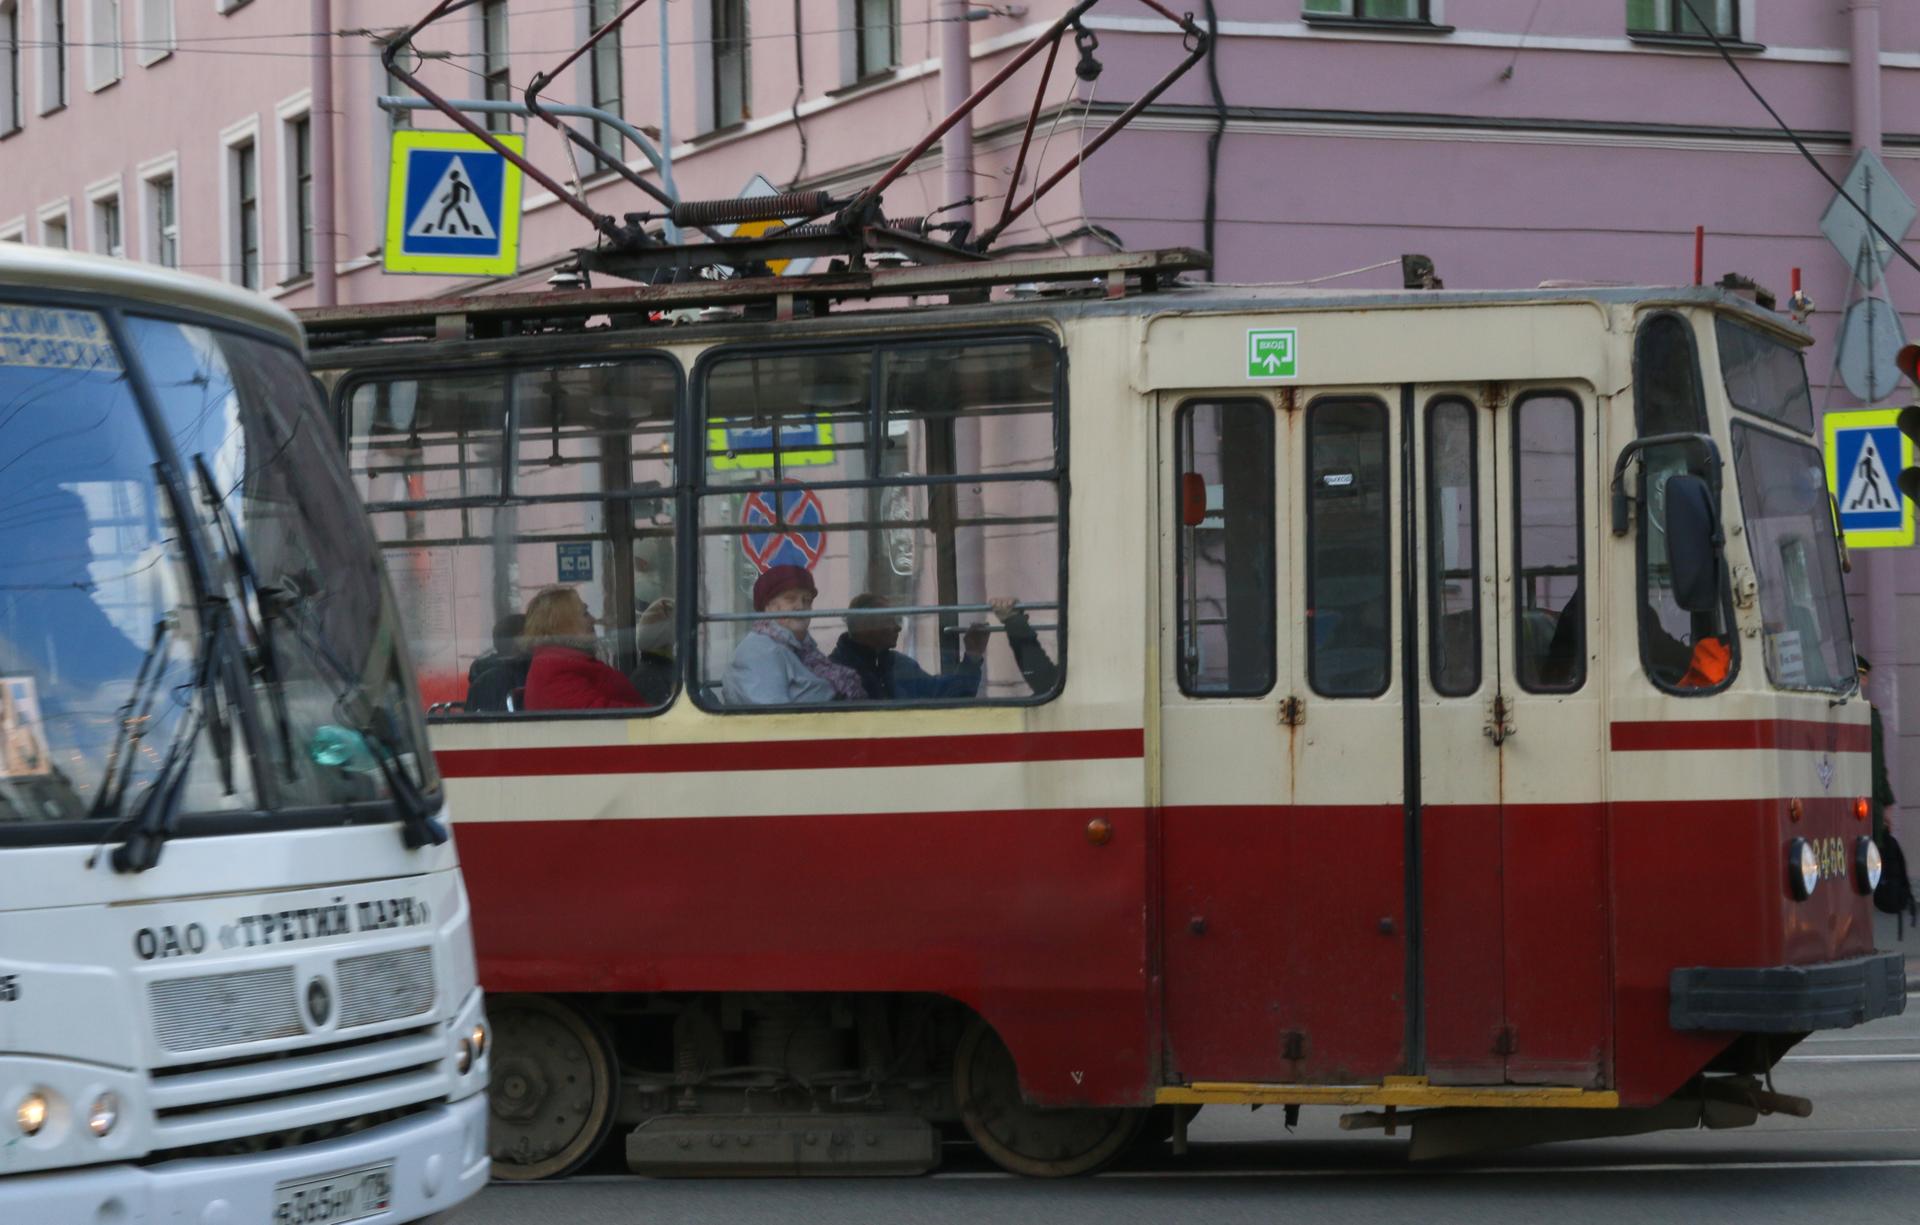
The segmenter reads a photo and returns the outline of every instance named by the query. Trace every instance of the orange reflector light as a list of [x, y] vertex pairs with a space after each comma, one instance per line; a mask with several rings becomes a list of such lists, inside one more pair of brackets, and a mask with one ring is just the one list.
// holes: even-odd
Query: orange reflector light
[[1085, 831], [1087, 840], [1093, 845], [1100, 846], [1107, 844], [1112, 838], [1112, 827], [1110, 821], [1102, 817], [1095, 817], [1088, 822]]
[[1795, 798], [1790, 800], [1789, 805], [1789, 812], [1791, 820], [1797, 822], [1802, 818], [1803, 812], [1803, 805], [1801, 799]]
[[1859, 821], [1868, 819], [1870, 812], [1870, 804], [1866, 797], [1856, 799], [1854, 806], [1854, 814]]
[[1204, 476], [1194, 471], [1181, 474], [1181, 494], [1182, 522], [1185, 527], [1198, 527], [1205, 521], [1207, 510], [1207, 490]]

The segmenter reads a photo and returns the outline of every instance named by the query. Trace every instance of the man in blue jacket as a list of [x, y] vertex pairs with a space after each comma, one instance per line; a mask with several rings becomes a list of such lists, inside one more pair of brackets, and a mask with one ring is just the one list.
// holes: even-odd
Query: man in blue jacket
[[970, 625], [963, 635], [963, 654], [950, 670], [936, 676], [928, 673], [914, 659], [894, 649], [902, 630], [902, 619], [889, 613], [886, 597], [864, 592], [851, 599], [849, 609], [876, 610], [864, 615], [849, 615], [846, 632], [841, 635], [829, 658], [855, 671], [869, 700], [955, 699], [978, 695], [989, 631], [985, 624]]

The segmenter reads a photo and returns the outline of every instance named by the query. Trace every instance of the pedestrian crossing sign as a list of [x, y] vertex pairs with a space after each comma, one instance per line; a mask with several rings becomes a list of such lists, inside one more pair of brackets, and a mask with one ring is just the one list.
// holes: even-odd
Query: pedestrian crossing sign
[[1898, 408], [1827, 413], [1825, 417], [1825, 452], [1828, 482], [1846, 544], [1851, 549], [1905, 547], [1915, 543], [1914, 505], [1901, 494], [1896, 475], [1912, 463], [1912, 445], [1897, 427]]
[[[512, 275], [517, 269], [522, 172], [503, 156], [470, 133], [400, 129], [392, 137], [384, 265], [387, 272], [464, 275]], [[502, 132], [494, 137], [517, 154], [523, 150], [522, 136]]]

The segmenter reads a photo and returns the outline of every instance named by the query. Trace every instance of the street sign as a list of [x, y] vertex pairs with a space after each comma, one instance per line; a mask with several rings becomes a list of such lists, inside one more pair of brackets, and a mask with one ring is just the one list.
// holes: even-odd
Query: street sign
[[1903, 496], [1896, 481], [1899, 470], [1912, 462], [1912, 445], [1897, 428], [1898, 408], [1827, 413], [1824, 426], [1828, 484], [1835, 497], [1841, 527], [1848, 549], [1905, 547], [1915, 543], [1913, 503]]
[[[759, 237], [789, 225], [785, 220], [762, 220], [736, 224], [726, 231], [728, 236], [741, 239]], [[812, 269], [815, 261], [811, 258], [767, 260], [770, 271], [777, 276], [788, 275], [795, 276], [804, 275]], [[763, 175], [756, 173], [737, 197], [742, 200], [765, 198], [780, 194], [779, 190]]]
[[[392, 134], [384, 267], [387, 272], [466, 275], [512, 275], [517, 269], [521, 192], [521, 171], [470, 133], [400, 129]], [[522, 148], [521, 135], [501, 133], [495, 138], [518, 154]]]
[[[774, 427], [726, 427], [711, 425], [708, 431], [709, 464], [716, 472], [773, 468]], [[779, 424], [780, 462], [782, 469], [832, 464], [836, 457], [833, 428], [827, 413], [822, 412], [815, 421]]]
[[1894, 358], [1907, 341], [1898, 312], [1885, 299], [1866, 297], [1852, 303], [1844, 314], [1839, 332], [1837, 363], [1843, 383], [1857, 399], [1870, 402], [1890, 396], [1898, 385], [1901, 374]]
[[[1896, 239], [1902, 239], [1920, 211], [1880, 158], [1869, 149], [1861, 149], [1843, 185], [1846, 193], [1862, 206], [1880, 227]], [[1872, 289], [1892, 256], [1891, 247], [1873, 231], [1857, 209], [1840, 195], [1835, 196], [1820, 220], [1820, 230], [1836, 248], [1860, 283]]]
[[[741, 515], [742, 526], [766, 530], [744, 532], [740, 538], [743, 552], [762, 574], [777, 565], [798, 565], [810, 570], [819, 561], [824, 545], [825, 512], [817, 493], [796, 483], [776, 493], [757, 491], [747, 496]], [[774, 506], [777, 495], [780, 513], [776, 518]]]
[[1297, 378], [1297, 329], [1248, 329], [1247, 379], [1251, 381], [1264, 381]]

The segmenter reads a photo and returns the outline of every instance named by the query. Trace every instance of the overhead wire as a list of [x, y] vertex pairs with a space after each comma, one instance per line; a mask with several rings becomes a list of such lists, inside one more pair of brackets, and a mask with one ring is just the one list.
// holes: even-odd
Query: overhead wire
[[1728, 66], [1786, 135], [1808, 163], [1861, 217], [1874, 232], [1909, 266], [1920, 272], [1920, 262], [1902, 246], [1900, 240], [1891, 235], [1817, 160], [1794, 129], [1785, 121], [1741, 69], [1711, 24], [1702, 17], [1693, 0], [1680, 0], [1696, 23], [1705, 33]]

